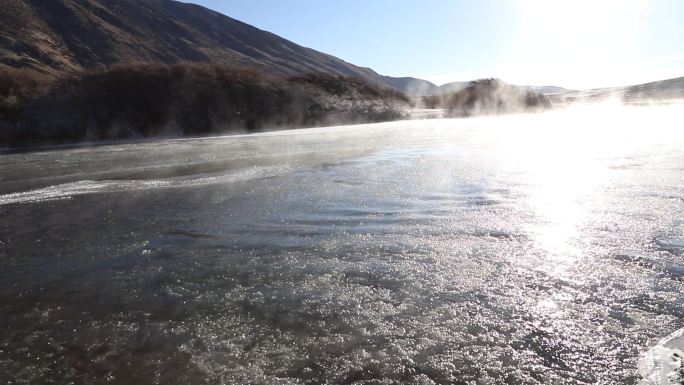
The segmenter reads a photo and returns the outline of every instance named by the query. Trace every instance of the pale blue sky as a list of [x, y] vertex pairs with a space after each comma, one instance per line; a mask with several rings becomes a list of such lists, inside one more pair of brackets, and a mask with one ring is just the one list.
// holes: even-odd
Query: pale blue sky
[[297, 0], [246, 0], [240, 1], [190, 0], [308, 47], [329, 53], [356, 65], [370, 67], [382, 74], [394, 76], [414, 76], [441, 83], [487, 77], [498, 77], [515, 84], [558, 85], [573, 88], [584, 88], [632, 84], [680, 76], [684, 76], [684, 0], [355, 0], [333, 1]]

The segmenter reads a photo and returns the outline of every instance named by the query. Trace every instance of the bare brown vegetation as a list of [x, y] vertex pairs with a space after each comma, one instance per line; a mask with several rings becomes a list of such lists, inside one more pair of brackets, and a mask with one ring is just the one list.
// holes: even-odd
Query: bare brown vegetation
[[447, 115], [453, 117], [462, 117], [480, 115], [505, 114], [523, 112], [532, 112], [551, 108], [551, 103], [548, 97], [524, 88], [508, 84], [496, 79], [482, 79], [471, 82], [464, 89], [445, 95], [424, 96], [421, 100], [421, 104], [427, 108], [443, 108], [448, 110]]
[[447, 95], [428, 95], [420, 98], [419, 105], [425, 108], [430, 109], [437, 109], [444, 108], [446, 101]]
[[20, 118], [20, 110], [26, 103], [46, 93], [51, 84], [50, 79], [44, 76], [41, 76], [31, 71], [14, 69], [10, 69], [0, 70], [0, 120], [16, 120]]
[[462, 116], [502, 114], [525, 112], [531, 112], [551, 108], [551, 102], [546, 96], [523, 88], [505, 83], [497, 79], [482, 79], [471, 82], [469, 86], [462, 90], [452, 94], [445, 100], [450, 116]]
[[190, 136], [244, 131], [251, 132], [267, 129], [381, 121], [402, 118], [409, 101], [406, 96], [395, 90], [380, 88], [359, 79], [319, 74], [286, 78], [266, 75], [255, 70], [205, 64], [180, 64], [176, 65], [134, 65], [118, 66], [92, 72], [70, 74], [50, 83], [4, 75], [0, 78], [4, 83], [0, 87], [5, 107], [0, 124], [0, 142], [12, 146], [23, 145], [162, 136]]

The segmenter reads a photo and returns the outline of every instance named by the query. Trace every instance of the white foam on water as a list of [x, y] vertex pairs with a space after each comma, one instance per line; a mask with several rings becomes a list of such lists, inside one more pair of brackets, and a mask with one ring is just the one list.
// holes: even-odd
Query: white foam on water
[[643, 379], [639, 385], [663, 385], [684, 384], [684, 379], [681, 375], [684, 368], [683, 364], [684, 356], [684, 329], [680, 329], [662, 340], [656, 345], [643, 354], [640, 359], [638, 367], [639, 372]]
[[293, 169], [293, 167], [277, 166], [269, 167], [251, 167], [234, 173], [208, 176], [203, 174], [189, 178], [178, 178], [143, 180], [105, 180], [101, 181], [85, 180], [46, 187], [33, 190], [0, 195], [0, 206], [4, 205], [36, 202], [71, 198], [77, 196], [98, 193], [108, 193], [126, 191], [134, 191], [165, 188], [174, 188], [229, 183], [272, 176], [280, 175]]

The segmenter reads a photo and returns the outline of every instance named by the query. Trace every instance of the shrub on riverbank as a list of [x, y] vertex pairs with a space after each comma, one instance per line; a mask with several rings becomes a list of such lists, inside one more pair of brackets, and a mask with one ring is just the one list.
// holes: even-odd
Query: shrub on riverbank
[[422, 96], [416, 103], [426, 109], [447, 109], [446, 116], [453, 117], [462, 117], [482, 115], [490, 115], [525, 112], [535, 112], [553, 107], [550, 99], [546, 96], [523, 87], [516, 86], [505, 83], [497, 79], [482, 79], [471, 82], [466, 88], [447, 94]]
[[508, 84], [496, 79], [484, 79], [471, 82], [465, 89], [456, 92], [444, 98], [444, 108], [448, 109], [447, 115], [453, 117], [462, 117], [480, 115], [491, 115], [540, 111], [552, 107], [551, 103], [548, 97], [525, 88]]
[[28, 71], [7, 68], [0, 71], [0, 120], [13, 121], [21, 118], [21, 108], [30, 101], [46, 93], [52, 82], [47, 78]]
[[[272, 129], [383, 121], [404, 118], [404, 111], [409, 105], [409, 98], [397, 91], [377, 87], [361, 80], [320, 74], [287, 78], [270, 76], [253, 70], [206, 64], [180, 64], [171, 66], [161, 65], [130, 65], [113, 67], [93, 72], [72, 74], [56, 80], [48, 86], [27, 84], [28, 90], [43, 87], [48, 91], [30, 92], [13, 104], [2, 102], [10, 106], [1, 116], [0, 141], [10, 145], [19, 145], [165, 136], [191, 136], [217, 133], [250, 132]], [[0, 96], [4, 97], [3, 90], [0, 84]]]

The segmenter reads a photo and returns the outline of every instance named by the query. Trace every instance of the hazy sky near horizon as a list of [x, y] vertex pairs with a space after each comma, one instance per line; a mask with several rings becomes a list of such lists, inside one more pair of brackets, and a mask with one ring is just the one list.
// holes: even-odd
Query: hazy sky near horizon
[[334, 1], [296, 0], [253, 0], [231, 1], [207, 0], [184, 0], [202, 5], [300, 44], [330, 54], [357, 65], [369, 67], [384, 75], [418, 77], [440, 84], [486, 77], [497, 77], [512, 83], [536, 85], [558, 85], [571, 88], [587, 88], [634, 84], [675, 77], [684, 76], [684, 0], [427, 0], [423, 1], [399, 0], [356, 0]]

